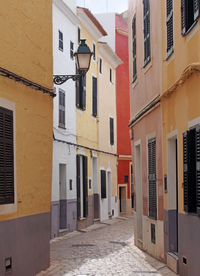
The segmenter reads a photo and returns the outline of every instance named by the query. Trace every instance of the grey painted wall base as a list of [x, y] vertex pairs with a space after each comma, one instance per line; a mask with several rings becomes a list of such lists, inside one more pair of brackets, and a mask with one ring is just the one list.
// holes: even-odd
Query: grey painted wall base
[[[33, 276], [37, 273], [48, 268], [50, 261], [50, 246], [49, 242], [50, 238], [50, 213], [41, 213], [43, 214], [34, 215], [10, 220], [2, 221], [0, 223], [0, 275], [25, 276]], [[5, 258], [12, 257], [12, 270], [7, 274], [5, 274]]]
[[[59, 229], [68, 229], [68, 231], [73, 231], [77, 229], [77, 203], [76, 199], [69, 199], [71, 200], [67, 200], [55, 201], [51, 203], [51, 238], [53, 238], [57, 237], [59, 233]], [[60, 212], [60, 206], [62, 209], [61, 215]]]
[[82, 229], [87, 227], [93, 224], [94, 222], [94, 199], [93, 195], [89, 195], [91, 196], [88, 196], [88, 217], [80, 220], [78, 220], [78, 229]]
[[[179, 256], [178, 265], [178, 273], [182, 276], [200, 276], [200, 264], [199, 260], [200, 252], [200, 218], [196, 215], [178, 213], [178, 258]], [[169, 237], [170, 231], [173, 231], [174, 226], [169, 224], [173, 224], [174, 218], [173, 212], [165, 210], [164, 213], [164, 218], [165, 224], [164, 228], [165, 248], [165, 258], [170, 250], [170, 239]], [[166, 263], [167, 261], [166, 257], [165, 259]], [[186, 264], [183, 262], [186, 261]]]

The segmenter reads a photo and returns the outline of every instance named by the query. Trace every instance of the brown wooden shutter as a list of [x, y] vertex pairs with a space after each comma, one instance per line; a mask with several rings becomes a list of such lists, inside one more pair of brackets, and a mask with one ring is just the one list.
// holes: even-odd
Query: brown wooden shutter
[[97, 79], [96, 77], [92, 77], [92, 91], [93, 93], [92, 98], [93, 96], [92, 101], [92, 115], [96, 117], [97, 115]]
[[77, 179], [77, 217], [79, 220], [80, 216], [80, 155], [77, 155], [76, 158], [76, 163]]
[[106, 198], [106, 171], [104, 170], [99, 171], [101, 172], [101, 198]]
[[149, 190], [149, 216], [152, 218], [157, 219], [157, 196], [156, 177], [156, 140], [155, 138], [148, 140], [148, 172]]
[[88, 168], [87, 162], [87, 158], [86, 156], [82, 156], [83, 160], [83, 204], [84, 208], [83, 212], [83, 216], [86, 217], [88, 216], [88, 179], [87, 166]]
[[83, 76], [82, 77], [82, 82], [81, 86], [82, 98], [81, 96], [82, 100], [82, 109], [85, 110], [86, 108], [86, 75], [85, 75]]
[[174, 45], [173, 40], [173, 0], [168, 0], [166, 1], [167, 17], [167, 23], [166, 21], [167, 29], [167, 54], [170, 55], [173, 49], [173, 43]]
[[200, 126], [197, 126], [196, 129], [196, 204], [197, 214], [199, 214], [200, 216]]
[[133, 83], [136, 80], [137, 76], [137, 71], [136, 56], [136, 14], [133, 18], [132, 25], [132, 34], [133, 50]]
[[14, 146], [13, 139], [13, 112], [10, 110], [0, 107], [0, 204], [7, 204], [14, 203], [14, 149], [13, 144]]
[[185, 4], [185, 0], [181, 0], [181, 23], [182, 31], [182, 35], [184, 35], [186, 31], [186, 9], [185, 11], [186, 7]]
[[199, 7], [200, 9], [199, 4], [199, 0], [193, 0], [194, 15], [194, 21], [198, 19], [197, 18], [199, 17]]

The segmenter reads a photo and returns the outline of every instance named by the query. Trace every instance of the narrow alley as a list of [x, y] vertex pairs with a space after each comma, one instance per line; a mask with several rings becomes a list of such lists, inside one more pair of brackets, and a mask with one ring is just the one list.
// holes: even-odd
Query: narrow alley
[[176, 275], [166, 267], [166, 265], [156, 260], [136, 247], [134, 246], [133, 225], [133, 217], [122, 217], [109, 220], [104, 223], [95, 224], [84, 230], [77, 231], [55, 239], [51, 241], [51, 265], [48, 270], [44, 271], [36, 276], [85, 276], [91, 275], [95, 276], [106, 275], [129, 275], [144, 276], [148, 275], [163, 276], [171, 276]]

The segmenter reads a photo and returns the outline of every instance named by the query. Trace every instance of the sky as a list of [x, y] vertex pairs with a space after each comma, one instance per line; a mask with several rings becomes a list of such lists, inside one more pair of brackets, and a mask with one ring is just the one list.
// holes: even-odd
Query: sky
[[77, 0], [77, 5], [79, 6], [88, 8], [92, 13], [100, 13], [111, 12], [115, 12], [120, 13], [128, 9], [128, 0]]

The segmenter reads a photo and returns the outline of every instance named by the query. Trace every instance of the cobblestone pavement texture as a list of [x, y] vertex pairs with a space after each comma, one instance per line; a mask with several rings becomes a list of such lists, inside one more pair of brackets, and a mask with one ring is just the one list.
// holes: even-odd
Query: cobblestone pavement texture
[[47, 270], [40, 273], [36, 276], [102, 276], [106, 275], [143, 276], [173, 276], [177, 275], [170, 270], [163, 263], [158, 261], [134, 246], [133, 225], [133, 217], [124, 217], [122, 218], [118, 218], [94, 225], [82, 232], [77, 231], [51, 241], [51, 265]]

